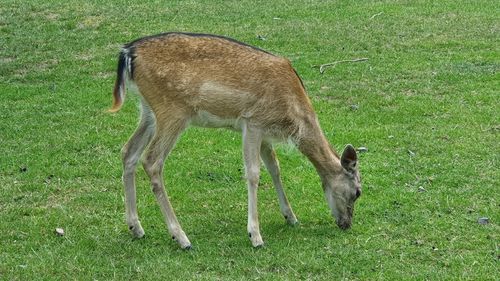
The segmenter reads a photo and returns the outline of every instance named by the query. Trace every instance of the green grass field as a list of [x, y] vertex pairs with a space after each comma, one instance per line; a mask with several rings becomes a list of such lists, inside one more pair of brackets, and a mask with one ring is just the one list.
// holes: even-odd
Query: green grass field
[[[0, 7], [0, 280], [191, 280], [289, 280], [300, 279], [325, 280], [500, 280], [499, 132], [500, 128], [500, 14], [497, 1], [150, 1], [142, 4], [125, 1], [31, 1], [1, 0]], [[289, 58], [302, 77], [328, 139], [339, 152], [348, 143], [369, 148], [360, 158], [364, 195], [358, 200], [352, 229], [343, 232], [334, 223], [322, 193], [319, 179], [312, 165], [296, 150], [284, 145], [277, 146], [284, 184], [301, 226], [289, 227], [282, 218], [269, 175], [263, 170], [259, 193], [260, 228], [266, 245], [260, 249], [252, 249], [246, 233], [246, 189], [242, 170], [241, 135], [227, 130], [188, 129], [167, 161], [165, 175], [168, 191], [180, 221], [195, 249], [183, 252], [170, 238], [142, 167], [138, 169], [138, 211], [147, 237], [133, 241], [125, 224], [120, 149], [138, 124], [137, 96], [129, 93], [125, 106], [118, 114], [108, 114], [119, 46], [142, 36], [168, 31], [186, 31], [226, 35]], [[340, 64], [320, 74], [317, 64], [368, 57], [368, 61]], [[65, 236], [56, 236], [56, 227], [64, 228]], [[490, 220], [484, 225], [477, 222], [483, 216]]]

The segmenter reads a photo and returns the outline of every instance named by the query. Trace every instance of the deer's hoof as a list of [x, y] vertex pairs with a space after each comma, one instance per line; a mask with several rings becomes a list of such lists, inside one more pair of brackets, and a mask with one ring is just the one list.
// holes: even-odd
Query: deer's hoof
[[139, 221], [134, 225], [129, 225], [129, 230], [133, 236], [135, 238], [139, 239], [144, 237], [145, 233]]

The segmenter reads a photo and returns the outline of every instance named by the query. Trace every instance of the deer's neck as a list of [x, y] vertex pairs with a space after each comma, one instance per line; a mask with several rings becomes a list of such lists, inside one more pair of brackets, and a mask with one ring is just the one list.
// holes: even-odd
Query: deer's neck
[[322, 180], [324, 180], [330, 175], [341, 172], [341, 168], [340, 159], [338, 155], [331, 147], [321, 130], [317, 121], [311, 123], [313, 124], [308, 124], [307, 128], [300, 138], [298, 144], [299, 149], [310, 161], [313, 164]]

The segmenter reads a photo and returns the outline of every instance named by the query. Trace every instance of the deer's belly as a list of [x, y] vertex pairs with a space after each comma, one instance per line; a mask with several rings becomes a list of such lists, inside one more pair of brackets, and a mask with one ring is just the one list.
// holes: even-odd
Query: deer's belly
[[241, 131], [242, 126], [242, 122], [241, 118], [226, 118], [217, 116], [206, 111], [198, 111], [196, 115], [191, 119], [191, 125], [199, 127], [212, 128], [226, 128], [234, 130]]

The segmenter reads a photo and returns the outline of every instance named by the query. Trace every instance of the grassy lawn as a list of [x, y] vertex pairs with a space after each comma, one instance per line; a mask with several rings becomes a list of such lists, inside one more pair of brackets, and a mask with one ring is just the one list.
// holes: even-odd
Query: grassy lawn
[[[125, 280], [129, 279], [230, 280], [264, 279], [269, 280], [313, 279], [324, 280], [454, 280], [459, 279], [498, 280], [500, 273], [500, 148], [499, 144], [500, 118], [500, 14], [497, 1], [148, 1], [142, 4], [126, 1], [32, 1], [2, 0], [0, 6], [0, 280]], [[125, 225], [120, 150], [137, 125], [137, 96], [129, 93], [124, 108], [117, 114], [108, 114], [119, 46], [139, 37], [172, 30], [223, 34], [289, 58], [303, 79], [328, 139], [339, 152], [348, 143], [369, 148], [360, 158], [364, 194], [357, 203], [353, 227], [346, 232], [339, 229], [330, 216], [315, 169], [297, 150], [283, 145], [277, 147], [286, 191], [301, 224], [297, 228], [285, 225], [269, 175], [263, 170], [259, 193], [260, 229], [267, 246], [253, 250], [246, 234], [246, 189], [242, 176], [241, 135], [228, 131], [191, 128], [185, 133], [167, 161], [165, 175], [168, 191], [179, 219], [195, 249], [183, 252], [171, 241], [143, 169], [138, 168], [138, 210], [147, 237], [133, 241]], [[342, 63], [320, 74], [316, 65], [355, 58], [369, 58], [364, 62]], [[64, 228], [64, 237], [53, 233], [56, 227]], [[489, 218], [488, 224], [478, 224], [478, 218]]]

